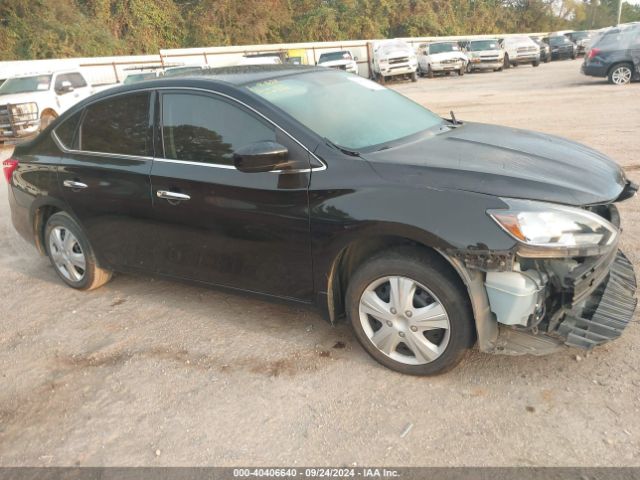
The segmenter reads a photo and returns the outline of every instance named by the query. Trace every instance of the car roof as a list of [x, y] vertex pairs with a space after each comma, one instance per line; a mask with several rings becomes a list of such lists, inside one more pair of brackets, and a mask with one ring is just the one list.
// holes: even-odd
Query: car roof
[[[338, 72], [325, 67], [307, 66], [288, 64], [267, 64], [263, 65], [255, 65], [235, 66], [212, 68], [189, 73], [183, 76], [167, 77], [158, 77], [128, 84], [122, 84], [95, 94], [88, 99], [95, 101], [105, 97], [146, 89], [173, 87], [178, 88], [188, 87], [199, 88], [206, 88], [218, 86], [239, 87], [252, 83], [303, 74], [316, 72], [326, 74], [334, 73], [338, 74]], [[78, 105], [86, 102], [82, 101]]]
[[281, 77], [313, 72], [326, 72], [326, 68], [319, 67], [288, 64], [262, 64], [258, 65], [245, 65], [221, 67], [205, 69], [201, 71], [191, 73], [179, 78], [184, 79], [213, 80], [239, 86], [251, 83], [279, 78]]

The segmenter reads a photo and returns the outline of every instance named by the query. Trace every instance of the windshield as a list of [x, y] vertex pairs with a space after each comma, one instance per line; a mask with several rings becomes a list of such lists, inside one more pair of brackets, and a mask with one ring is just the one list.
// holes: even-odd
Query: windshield
[[476, 41], [470, 42], [469, 49], [471, 51], [495, 50], [500, 48], [495, 40], [486, 40], [484, 41]]
[[52, 75], [40, 75], [35, 76], [7, 79], [0, 87], [0, 95], [23, 93], [48, 90], [50, 86]]
[[559, 36], [555, 37], [550, 37], [549, 40], [550, 45], [558, 45], [571, 42], [565, 37], [563, 36]]
[[430, 54], [444, 53], [447, 52], [459, 51], [458, 45], [451, 43], [438, 43], [429, 45], [429, 50]]
[[364, 78], [335, 71], [284, 77], [250, 84], [246, 88], [283, 110], [315, 133], [344, 148], [352, 150], [359, 150], [391, 142], [443, 124], [443, 120], [425, 108], [392, 90]]
[[341, 52], [322, 53], [319, 59], [319, 63], [331, 61], [342, 60], [351, 60], [352, 58], [350, 52], [346, 51], [339, 51]]

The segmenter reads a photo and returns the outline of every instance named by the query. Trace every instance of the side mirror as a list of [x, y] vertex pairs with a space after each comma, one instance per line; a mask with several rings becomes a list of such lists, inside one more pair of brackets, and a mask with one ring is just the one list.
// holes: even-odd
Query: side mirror
[[288, 160], [288, 149], [278, 143], [270, 141], [261, 141], [246, 145], [237, 149], [233, 154], [234, 164], [237, 170], [247, 173], [256, 173], [273, 171]]
[[70, 81], [64, 80], [66, 81], [62, 81], [61, 85], [58, 90], [59, 94], [69, 93], [73, 91], [74, 91], [74, 87], [72, 85]]

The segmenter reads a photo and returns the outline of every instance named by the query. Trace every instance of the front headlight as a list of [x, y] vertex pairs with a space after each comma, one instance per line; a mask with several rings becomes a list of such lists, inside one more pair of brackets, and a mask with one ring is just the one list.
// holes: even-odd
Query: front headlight
[[615, 226], [597, 214], [581, 209], [540, 202], [509, 199], [501, 199], [510, 207], [506, 209], [494, 209], [487, 212], [505, 231], [523, 245], [518, 254], [529, 257], [584, 256], [599, 255], [607, 251], [616, 243], [618, 231]]
[[28, 103], [23, 103], [19, 104], [11, 105], [12, 113], [19, 116], [27, 116], [31, 114], [38, 114], [38, 105], [34, 102], [30, 102]]

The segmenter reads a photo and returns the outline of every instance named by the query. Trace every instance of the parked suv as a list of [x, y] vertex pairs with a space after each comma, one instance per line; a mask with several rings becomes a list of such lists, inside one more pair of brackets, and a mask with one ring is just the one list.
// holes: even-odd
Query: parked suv
[[557, 35], [543, 39], [549, 45], [551, 53], [551, 60], [568, 59], [568, 58], [575, 59], [577, 56], [577, 46], [564, 35]]
[[385, 83], [388, 78], [395, 76], [402, 76], [409, 77], [413, 82], [417, 81], [417, 59], [414, 51], [408, 44], [400, 40], [389, 40], [376, 43], [373, 49], [373, 77], [381, 83]]
[[565, 33], [565, 36], [577, 46], [576, 50], [578, 55], [584, 54], [589, 49], [591, 41], [591, 33], [588, 31], [576, 31], [574, 32]]
[[468, 58], [468, 61], [466, 69], [467, 73], [471, 73], [477, 70], [485, 70], [502, 71], [504, 63], [504, 52], [500, 46], [498, 40], [494, 39], [486, 39], [484, 40], [471, 40], [464, 43], [464, 50]]
[[588, 349], [619, 337], [634, 314], [636, 283], [632, 265], [618, 248], [621, 234], [617, 203], [633, 196], [637, 189], [616, 163], [601, 153], [567, 140], [529, 131], [442, 118], [396, 92], [361, 77], [332, 69], [286, 65], [217, 69], [205, 76], [164, 79], [113, 88], [75, 105], [32, 142], [18, 147], [4, 164], [12, 220], [17, 231], [49, 257], [57, 276], [72, 288], [89, 291], [109, 281], [113, 271], [145, 272], [317, 305], [332, 323], [346, 316], [363, 348], [377, 361], [400, 372], [421, 375], [441, 373], [457, 364], [466, 350], [477, 343], [480, 351], [510, 355], [549, 353], [566, 345]]
[[501, 46], [504, 50], [504, 68], [509, 68], [512, 66], [517, 66], [523, 64], [530, 64], [535, 67], [539, 66], [540, 62], [540, 49], [536, 43], [527, 36], [516, 36], [514, 37], [506, 37], [500, 41]]
[[341, 51], [322, 53], [319, 58], [317, 65], [320, 66], [334, 68], [344, 70], [348, 72], [356, 74], [358, 73], [357, 58], [354, 58], [350, 51], [346, 50], [341, 50]]
[[612, 28], [599, 36], [585, 57], [581, 69], [583, 74], [598, 77], [607, 77], [611, 84], [622, 85], [640, 79], [640, 24], [632, 25]]
[[60, 71], [50, 73], [20, 76], [7, 79], [0, 87], [0, 142], [13, 142], [32, 136], [48, 125], [58, 116], [79, 101], [93, 93], [91, 87], [80, 71]]
[[464, 75], [468, 59], [466, 55], [461, 50], [459, 46], [456, 42], [436, 42], [428, 44], [421, 44], [418, 49], [418, 74], [421, 76], [433, 77], [435, 73], [449, 73], [455, 71], [460, 75]]

